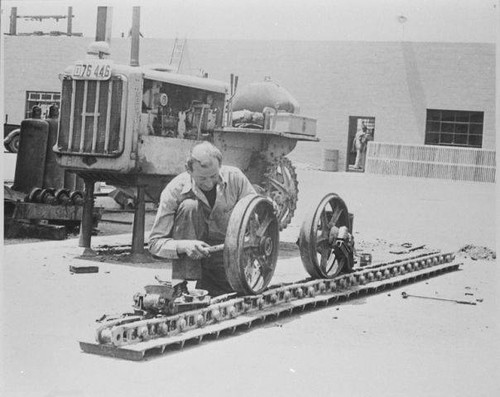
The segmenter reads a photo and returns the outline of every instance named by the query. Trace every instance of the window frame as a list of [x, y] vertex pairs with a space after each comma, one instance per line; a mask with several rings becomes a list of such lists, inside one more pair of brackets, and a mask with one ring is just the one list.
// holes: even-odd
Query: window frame
[[469, 111], [441, 109], [427, 109], [426, 114], [425, 136], [424, 141], [424, 145], [430, 145], [462, 147], [482, 148], [484, 125], [484, 112], [480, 111]]

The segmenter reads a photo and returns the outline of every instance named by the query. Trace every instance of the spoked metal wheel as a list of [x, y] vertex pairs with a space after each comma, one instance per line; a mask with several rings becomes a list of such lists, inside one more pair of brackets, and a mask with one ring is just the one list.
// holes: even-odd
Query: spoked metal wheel
[[309, 213], [302, 225], [299, 240], [299, 245], [302, 262], [307, 272], [314, 278], [331, 278], [335, 277], [345, 268], [349, 267], [353, 260], [352, 253], [346, 253], [335, 242], [332, 234], [342, 226], [349, 228], [349, 216], [347, 207], [343, 200], [337, 195], [333, 193], [329, 193], [322, 199], [317, 207]]
[[238, 202], [233, 211], [230, 218], [224, 245], [224, 263], [227, 277], [231, 286], [236, 292], [244, 294], [257, 294], [265, 290], [271, 280], [276, 266], [279, 244], [279, 227], [277, 218], [274, 212], [272, 203], [267, 197], [252, 195], [244, 198]]
[[278, 214], [277, 214], [280, 230], [286, 228], [291, 221], [297, 205], [298, 195], [298, 181], [294, 166], [290, 160], [285, 157], [281, 157], [271, 164], [267, 169], [265, 174], [264, 185], [265, 193], [274, 200], [278, 208]]

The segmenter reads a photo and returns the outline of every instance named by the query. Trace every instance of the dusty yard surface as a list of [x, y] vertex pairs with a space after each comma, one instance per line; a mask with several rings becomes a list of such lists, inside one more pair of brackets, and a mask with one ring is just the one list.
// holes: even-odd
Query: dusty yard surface
[[[77, 240], [5, 245], [2, 264], [2, 396], [135, 396], [140, 395], [207, 396], [491, 396], [500, 394], [498, 375], [500, 351], [499, 339], [497, 272], [495, 246], [495, 185], [428, 180], [391, 178], [360, 174], [329, 173], [302, 169], [298, 171], [300, 182], [299, 206], [293, 224], [281, 234], [280, 257], [273, 281], [293, 281], [306, 277], [295, 245], [303, 216], [328, 192], [340, 193], [355, 216], [354, 225], [358, 250], [373, 253], [373, 261], [381, 261], [402, 247], [418, 247], [459, 252], [457, 260], [463, 264], [458, 271], [374, 295], [271, 321], [236, 334], [137, 363], [86, 354], [80, 351], [78, 341], [92, 339], [95, 322], [102, 314], [129, 311], [133, 294], [154, 280], [154, 275], [169, 278], [170, 268], [161, 262], [135, 264], [118, 260], [111, 255], [99, 257], [91, 262], [78, 259]], [[92, 241], [95, 248], [130, 245], [131, 235], [96, 236]], [[96, 264], [100, 268], [97, 274], [70, 274], [70, 264]], [[402, 291], [409, 294], [470, 301], [473, 305], [418, 298], [402, 299]]]

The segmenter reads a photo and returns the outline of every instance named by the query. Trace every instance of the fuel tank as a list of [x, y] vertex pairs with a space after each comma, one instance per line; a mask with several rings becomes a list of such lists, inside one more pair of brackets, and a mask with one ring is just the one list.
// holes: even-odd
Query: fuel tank
[[252, 83], [241, 88], [235, 95], [233, 99], [233, 111], [246, 110], [254, 112], [262, 112], [265, 107], [273, 108], [277, 111], [283, 111], [289, 113], [299, 113], [300, 107], [298, 102], [286, 89], [267, 77], [264, 81], [260, 82]]

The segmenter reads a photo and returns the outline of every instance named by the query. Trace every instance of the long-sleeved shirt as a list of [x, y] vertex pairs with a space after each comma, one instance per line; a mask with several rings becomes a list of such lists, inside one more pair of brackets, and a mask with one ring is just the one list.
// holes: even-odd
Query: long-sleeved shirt
[[[178, 258], [176, 241], [172, 239], [172, 234], [176, 212], [181, 202], [186, 199], [196, 199], [209, 207], [206, 196], [196, 185], [187, 171], [175, 177], [165, 188], [162, 192], [156, 217], [149, 237], [149, 250], [155, 256], [172, 259]], [[238, 168], [230, 166], [221, 166], [215, 203], [208, 219], [208, 239], [212, 241], [223, 241], [226, 233], [230, 216], [235, 205], [242, 198], [250, 194], [256, 194], [255, 190], [245, 175]]]

